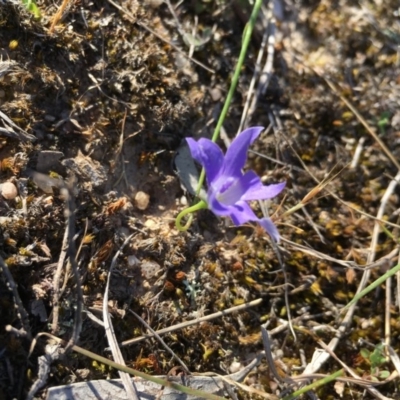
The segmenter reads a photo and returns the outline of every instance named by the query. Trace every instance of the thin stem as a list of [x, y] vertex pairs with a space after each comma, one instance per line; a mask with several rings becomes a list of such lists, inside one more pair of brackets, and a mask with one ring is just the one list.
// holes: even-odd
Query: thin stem
[[334, 380], [335, 380], [340, 377], [343, 376], [344, 371], [342, 369], [338, 371], [306, 386], [283, 398], [283, 400], [291, 400], [295, 399], [302, 394], [303, 394], [311, 390], [317, 389], [317, 388], [325, 385]]
[[215, 129], [212, 138], [213, 143], [218, 139], [220, 131], [228, 111], [233, 98], [234, 93], [236, 89], [240, 75], [245, 59], [247, 52], [248, 47], [251, 39], [252, 32], [255, 26], [257, 17], [260, 10], [262, 4], [262, 0], [256, 0], [253, 10], [248, 23], [245, 28], [243, 36], [243, 42], [238, 60], [232, 80], [231, 84], [226, 100]]
[[185, 225], [180, 224], [183, 217], [190, 213], [193, 213], [201, 209], [206, 209], [207, 207], [207, 203], [203, 200], [200, 201], [200, 202], [190, 207], [185, 209], [179, 213], [177, 217], [175, 222], [176, 228], [180, 231], [187, 231], [190, 226], [194, 215], [190, 215], [188, 220]]
[[[222, 110], [220, 115], [212, 137], [212, 141], [216, 142], [219, 136], [220, 131], [227, 114], [234, 95], [245, 59], [253, 30], [256, 23], [256, 20], [262, 5], [263, 0], [256, 0], [249, 20], [244, 30], [243, 41], [239, 57], [228, 93]], [[179, 214], [176, 220], [176, 226], [178, 230], [185, 231], [189, 228], [193, 220], [193, 216], [190, 216], [188, 220], [184, 226], [181, 225], [181, 219], [189, 213], [192, 213], [203, 208], [207, 208], [207, 205], [202, 199], [199, 203], [184, 210]], [[204, 183], [205, 175], [205, 171], [203, 167], [200, 175], [196, 192], [196, 196], [197, 198]]]
[[[245, 59], [253, 30], [262, 4], [262, 0], [256, 0], [249, 20], [244, 30], [243, 41], [239, 57], [232, 80], [230, 88], [216, 126], [211, 141], [216, 142], [219, 136], [221, 128], [223, 124], [227, 114], [234, 95]], [[197, 197], [203, 185], [205, 177], [205, 171], [203, 167], [199, 180], [198, 185], [196, 192]]]
[[351, 306], [356, 303], [363, 297], [370, 292], [376, 288], [399, 271], [400, 271], [400, 264], [398, 264], [392, 268], [383, 275], [374, 281], [368, 286], [355, 295], [353, 299], [342, 309], [342, 311], [346, 310]]

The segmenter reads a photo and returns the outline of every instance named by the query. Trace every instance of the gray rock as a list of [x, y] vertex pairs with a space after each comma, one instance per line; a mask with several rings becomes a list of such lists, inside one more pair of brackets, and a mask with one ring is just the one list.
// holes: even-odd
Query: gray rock
[[[115, 379], [111, 380], [101, 380], [78, 383], [50, 388], [47, 395], [47, 400], [74, 400], [78, 399], [93, 400], [103, 399], [124, 400], [128, 400], [126, 392], [120, 379]], [[170, 387], [162, 387], [152, 382], [137, 378], [133, 379], [137, 391], [139, 399], [152, 400], [200, 400], [205, 397], [194, 396], [188, 395]], [[169, 377], [169, 381], [217, 395], [223, 395], [225, 391], [223, 380], [217, 377], [188, 376], [186, 377]]]
[[63, 153], [59, 151], [45, 150], [39, 152], [37, 162], [36, 169], [38, 172], [47, 173], [52, 170], [58, 169], [56, 168], [59, 167], [59, 161], [64, 155]]

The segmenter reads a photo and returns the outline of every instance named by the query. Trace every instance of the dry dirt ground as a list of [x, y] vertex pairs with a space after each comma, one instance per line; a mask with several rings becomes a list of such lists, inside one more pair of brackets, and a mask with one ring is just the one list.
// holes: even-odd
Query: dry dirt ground
[[[131, 311], [140, 315], [155, 331], [259, 299], [256, 306], [163, 335], [164, 340], [192, 372], [233, 373], [249, 363], [264, 348], [259, 325], [265, 324], [271, 336], [271, 349], [280, 378], [294, 378], [303, 372], [317, 349], [339, 336], [333, 353], [361, 379], [385, 383], [372, 390], [351, 382], [330, 383], [314, 392], [322, 399], [400, 398], [394, 355], [386, 358], [379, 346], [385, 339], [395, 353], [400, 351], [400, 325], [396, 283], [382, 285], [360, 301], [341, 331], [344, 316], [338, 311], [352, 299], [364, 276], [370, 282], [397, 264], [399, 192], [394, 179], [398, 173], [400, 154], [400, 10], [398, 0], [376, 1], [276, 0], [273, 14], [267, 3], [257, 25], [219, 144], [223, 146], [236, 135], [248, 94], [256, 92], [251, 85], [253, 73], [267, 62], [267, 82], [245, 124], [269, 127], [253, 147], [248, 163], [267, 184], [287, 180], [285, 192], [268, 206], [284, 239], [275, 250], [266, 234], [254, 226], [233, 227], [230, 221], [219, 219], [206, 210], [196, 214], [189, 232], [177, 232], [173, 218], [193, 199], [182, 186], [174, 167], [174, 156], [184, 137], [211, 137], [228, 90], [241, 47], [242, 33], [252, 8], [244, 1], [214, 1], [198, 0], [175, 2], [122, 0], [117, 3], [106, 1], [71, 0], [56, 20], [61, 3], [39, 0], [41, 19], [36, 19], [17, 1], [0, 1], [0, 183], [14, 182], [19, 195], [0, 199], [0, 254], [6, 264], [0, 282], [0, 399], [25, 398], [38, 376], [38, 360], [45, 352], [46, 339], [40, 338], [29, 356], [32, 338], [44, 331], [68, 341], [73, 333], [77, 309], [83, 307], [78, 346], [110, 358], [104, 328], [95, 317], [102, 320], [102, 303], [111, 260], [128, 236], [134, 234], [118, 258], [111, 279], [108, 304], [118, 342], [124, 342], [147, 332]], [[50, 374], [36, 396], [44, 399], [49, 387], [75, 382], [119, 377], [116, 371], [73, 352], [51, 364]], [[154, 375], [166, 375], [176, 364], [158, 340], [150, 339], [121, 348], [126, 365]], [[245, 384], [277, 398], [287, 389], [264, 361], [246, 377]], [[308, 204], [294, 213], [287, 213], [323, 180], [327, 186], [314, 192]], [[316, 371], [327, 375], [343, 367], [331, 357]], [[262, 398], [241, 388], [238, 398]], [[73, 213], [71, 231], [67, 230], [66, 210]], [[266, 24], [270, 24], [268, 44], [262, 44]], [[81, 295], [76, 284], [74, 266], [79, 271]], [[256, 62], [260, 48], [266, 49], [260, 64]], [[364, 266], [382, 260], [366, 274]], [[376, 223], [376, 215], [393, 225]], [[295, 337], [286, 322], [292, 317]], [[76, 259], [71, 268], [68, 255]], [[386, 193], [385, 204], [377, 214]]]

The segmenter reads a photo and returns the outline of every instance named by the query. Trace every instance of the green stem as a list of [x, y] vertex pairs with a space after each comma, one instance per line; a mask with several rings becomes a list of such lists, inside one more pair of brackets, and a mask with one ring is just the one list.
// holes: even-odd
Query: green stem
[[394, 275], [399, 271], [400, 271], [400, 264], [398, 264], [392, 268], [383, 275], [377, 279], [364, 289], [360, 292], [354, 296], [354, 298], [340, 311], [342, 312], [347, 309], [351, 306], [356, 303], [363, 297], [370, 292], [386, 281], [389, 278]]
[[182, 218], [188, 214], [191, 213], [191, 214], [201, 209], [206, 209], [207, 207], [207, 203], [203, 200], [200, 201], [200, 202], [190, 207], [185, 209], [179, 213], [177, 217], [175, 222], [176, 228], [180, 231], [187, 231], [190, 226], [194, 215], [190, 215], [188, 220], [185, 225], [182, 225], [181, 222]]
[[[220, 131], [225, 119], [227, 114], [235, 92], [239, 79], [240, 75], [245, 59], [250, 42], [252, 33], [255, 26], [257, 17], [258, 16], [263, 0], [256, 0], [248, 23], [245, 28], [243, 36], [243, 41], [239, 57], [232, 80], [229, 91], [226, 98], [223, 108], [220, 115], [211, 140], [214, 142], [216, 142], [219, 136]], [[200, 192], [201, 188], [203, 185], [205, 177], [205, 172], [204, 167], [201, 172], [196, 193], [197, 197]]]
[[300, 389], [289, 395], [284, 397], [283, 400], [291, 400], [295, 399], [302, 394], [306, 393], [307, 391], [314, 390], [321, 386], [325, 385], [334, 380], [335, 380], [340, 377], [343, 376], [344, 372], [342, 369], [330, 375], [329, 375], [324, 378], [310, 384]]
[[261, 0], [256, 0], [249, 21], [246, 26], [244, 31], [243, 38], [243, 42], [238, 60], [232, 80], [230, 88], [225, 102], [212, 137], [212, 141], [214, 142], [218, 139], [220, 131], [228, 111], [233, 98], [233, 96], [237, 86], [242, 68], [244, 63], [253, 30], [255, 26], [257, 17], [263, 1]]
[[[259, 13], [263, 0], [256, 0], [248, 23], [245, 28], [243, 36], [243, 41], [237, 64], [234, 72], [229, 90], [222, 110], [220, 115], [212, 137], [212, 141], [216, 142], [219, 136], [220, 131], [227, 114], [234, 95], [245, 59], [253, 30], [255, 26], [257, 17]], [[176, 220], [176, 226], [179, 231], [186, 231], [190, 226], [193, 218], [191, 215], [184, 226], [181, 225], [181, 219], [189, 213], [192, 213], [203, 208], [207, 208], [207, 205], [202, 199], [199, 203], [184, 210], [179, 214]], [[205, 171], [203, 167], [200, 175], [196, 192], [196, 196], [197, 198], [203, 185], [205, 177]]]

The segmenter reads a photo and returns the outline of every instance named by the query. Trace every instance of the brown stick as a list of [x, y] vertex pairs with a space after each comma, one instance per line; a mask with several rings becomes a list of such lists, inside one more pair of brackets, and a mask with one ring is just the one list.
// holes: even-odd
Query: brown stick
[[66, 8], [70, 1], [71, 0], [63, 0], [63, 1], [59, 9], [55, 15], [54, 16], [49, 31], [50, 34], [53, 34], [55, 27], [61, 18]]

